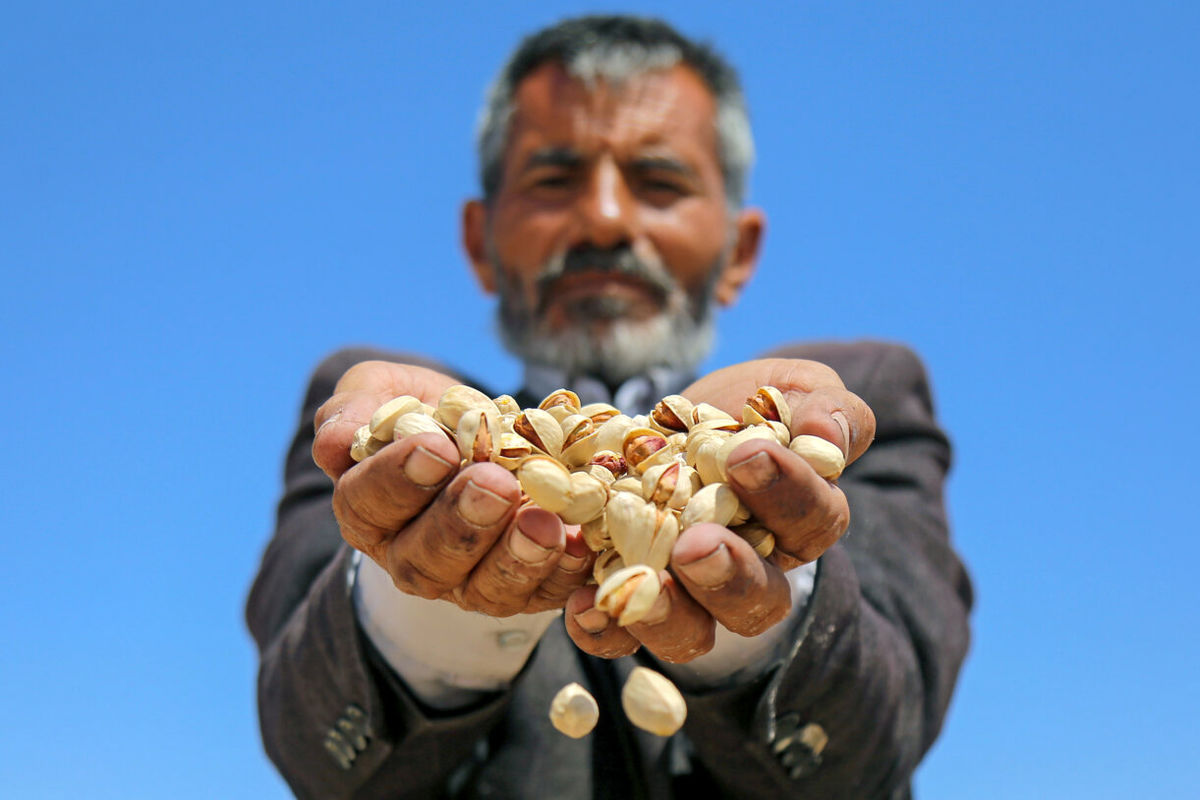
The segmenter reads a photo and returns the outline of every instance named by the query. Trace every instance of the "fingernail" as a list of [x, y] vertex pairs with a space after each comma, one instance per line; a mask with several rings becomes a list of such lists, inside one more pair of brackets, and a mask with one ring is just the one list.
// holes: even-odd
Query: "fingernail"
[[574, 615], [575, 622], [585, 631], [592, 634], [597, 634], [603, 632], [608, 626], [610, 619], [605, 613], [594, 608]]
[[831, 416], [841, 429], [843, 435], [841, 447], [844, 455], [848, 456], [850, 447], [850, 432], [847, 418], [842, 411], [833, 411]]
[[586, 558], [574, 555], [565, 552], [557, 564], [557, 569], [571, 573], [581, 570], [586, 565]]
[[726, 546], [722, 543], [708, 555], [680, 567], [686, 577], [693, 582], [705, 588], [717, 588], [723, 585], [734, 575], [735, 567], [732, 557]]
[[321, 431], [335, 423], [340, 419], [343, 414], [344, 409], [340, 409], [325, 420], [316, 430], [316, 435], [320, 435]]
[[453, 465], [422, 446], [418, 446], [409, 455], [404, 464], [403, 471], [407, 478], [419, 486], [430, 487], [441, 483], [450, 473], [454, 469]]
[[490, 526], [500, 521], [508, 511], [511, 506], [510, 502], [501, 496], [489, 490], [479, 486], [473, 481], [469, 481], [458, 498], [457, 507], [458, 514], [465, 520], [477, 526]]
[[773, 485], [779, 478], [778, 468], [775, 462], [766, 451], [759, 451], [754, 455], [735, 464], [727, 466], [727, 474], [733, 478], [741, 488], [753, 492], [763, 491]]
[[[513, 556], [524, 563], [531, 565], [543, 563], [556, 549], [557, 538], [561, 536], [561, 524], [556, 525], [557, 516], [535, 508], [523, 510], [517, 517], [517, 524], [508, 540], [508, 547]], [[544, 519], [550, 516], [554, 519]], [[553, 540], [555, 544], [549, 544]]]

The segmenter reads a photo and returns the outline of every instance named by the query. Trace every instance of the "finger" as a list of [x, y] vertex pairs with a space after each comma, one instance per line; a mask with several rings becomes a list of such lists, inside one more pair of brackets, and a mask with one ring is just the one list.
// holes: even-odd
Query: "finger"
[[334, 480], [355, 464], [348, 454], [355, 430], [369, 422], [376, 409], [388, 400], [403, 395], [411, 395], [433, 404], [445, 389], [457, 382], [453, 378], [423, 367], [379, 361], [365, 361], [351, 367], [339, 380], [333, 395], [317, 411], [314, 418], [315, 436], [312, 450], [314, 461]]
[[796, 564], [782, 558], [789, 555], [801, 564], [816, 560], [846, 532], [850, 518], [849, 506], [844, 494], [837, 485], [820, 477], [804, 459], [776, 443], [762, 440], [752, 440], [741, 445], [732, 452], [727, 463], [727, 481], [755, 517], [775, 534], [775, 548], [782, 555], [771, 559], [786, 569]]
[[814, 360], [770, 358], [746, 362], [717, 370], [688, 387], [683, 393], [690, 398], [708, 402], [740, 418], [742, 406], [758, 387], [765, 385], [775, 386], [783, 392], [792, 412], [791, 433], [793, 437], [802, 433], [821, 436], [842, 448], [848, 463], [858, 458], [874, 438], [875, 420], [869, 408], [859, 397], [848, 391], [835, 370]]
[[571, 595], [565, 607], [564, 619], [567, 631], [572, 640], [581, 650], [592, 655], [605, 658], [616, 658], [632, 654], [639, 649], [640, 642], [607, 615], [594, 607], [595, 594], [598, 587], [591, 585], [582, 588]]
[[441, 434], [420, 434], [388, 445], [344, 474], [334, 487], [333, 508], [343, 536], [350, 545], [369, 554], [383, 565], [380, 548], [411, 520], [423, 511], [457, 470], [459, 455], [456, 446]]
[[625, 629], [661, 660], [674, 663], [685, 663], [711, 650], [715, 641], [715, 619], [706, 609], [693, 599], [675, 577], [664, 571], [659, 575], [663, 578], [661, 591], [650, 611], [638, 622], [629, 626]]
[[673, 550], [671, 561], [672, 570], [692, 598], [730, 631], [745, 636], [757, 635], [783, 619], [791, 608], [790, 588], [786, 577], [779, 568], [762, 560], [745, 541], [727, 529], [711, 523], [704, 523], [693, 526], [681, 534]]
[[426, 598], [437, 598], [461, 586], [509, 527], [520, 501], [520, 488], [515, 478], [506, 470], [496, 464], [480, 463], [465, 467], [427, 507], [386, 543], [382, 563], [400, 590]]
[[791, 409], [790, 431], [793, 438], [804, 434], [817, 436], [838, 446], [846, 457], [846, 464], [851, 463], [861, 455], [873, 440], [875, 432], [875, 418], [868, 406], [856, 395], [844, 389], [835, 387], [820, 387], [808, 392], [786, 391], [784, 395]]
[[570, 595], [587, 583], [591, 576], [595, 555], [585, 543], [579, 533], [578, 526], [567, 526], [566, 541], [564, 551], [552, 572], [537, 589], [525, 609], [526, 613], [563, 608]]
[[566, 538], [563, 524], [557, 515], [533, 505], [527, 505], [518, 511], [513, 524], [483, 556], [468, 578], [462, 593], [463, 606], [494, 616], [507, 616], [524, 611], [540, 586], [553, 572], [564, 551]]

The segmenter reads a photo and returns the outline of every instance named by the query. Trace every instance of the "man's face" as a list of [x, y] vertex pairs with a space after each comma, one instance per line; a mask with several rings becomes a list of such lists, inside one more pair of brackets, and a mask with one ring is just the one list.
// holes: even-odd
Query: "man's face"
[[489, 204], [469, 203], [464, 216], [464, 237], [478, 276], [487, 290], [499, 292], [501, 327], [508, 347], [529, 360], [598, 375], [615, 382], [657, 365], [694, 367], [709, 348], [713, 303], [731, 303], [751, 273], [762, 223], [757, 212], [729, 213], [717, 151], [714, 98], [700, 79], [682, 65], [633, 77], [616, 87], [602, 82], [590, 89], [554, 62], [534, 71], [518, 85], [499, 188]]

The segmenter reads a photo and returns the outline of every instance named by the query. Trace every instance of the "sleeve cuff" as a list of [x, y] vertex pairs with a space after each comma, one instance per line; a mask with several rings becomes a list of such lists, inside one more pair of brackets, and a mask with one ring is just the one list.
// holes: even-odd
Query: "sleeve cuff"
[[353, 600], [360, 626], [381, 656], [420, 701], [436, 709], [451, 709], [474, 703], [490, 692], [504, 690], [523, 667], [547, 627], [561, 614], [559, 610], [502, 618], [466, 611], [447, 601], [425, 599], [400, 592], [394, 586], [389, 575], [373, 561], [357, 552], [350, 569], [354, 583]]
[[661, 668], [683, 689], [693, 691], [716, 688], [732, 681], [745, 682], [755, 679], [776, 663], [781, 650], [787, 647], [796, 622], [802, 618], [813, 589], [817, 565], [815, 561], [790, 570], [787, 575], [791, 589], [791, 608], [787, 617], [758, 636], [746, 637], [731, 632], [719, 623], [716, 627], [715, 644], [711, 651], [689, 662], [681, 664], [660, 663]]

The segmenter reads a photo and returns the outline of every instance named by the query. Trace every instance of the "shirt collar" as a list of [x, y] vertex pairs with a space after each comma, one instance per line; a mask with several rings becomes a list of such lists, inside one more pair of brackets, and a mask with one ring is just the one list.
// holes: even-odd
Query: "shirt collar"
[[650, 368], [646, 374], [633, 377], [623, 383], [611, 393], [604, 382], [587, 375], [571, 376], [566, 371], [548, 366], [526, 363], [524, 371], [524, 389], [536, 398], [543, 398], [558, 388], [568, 388], [579, 396], [581, 404], [600, 402], [610, 403], [627, 415], [647, 414], [662, 397], [678, 393], [694, 379], [690, 371], [658, 367]]

